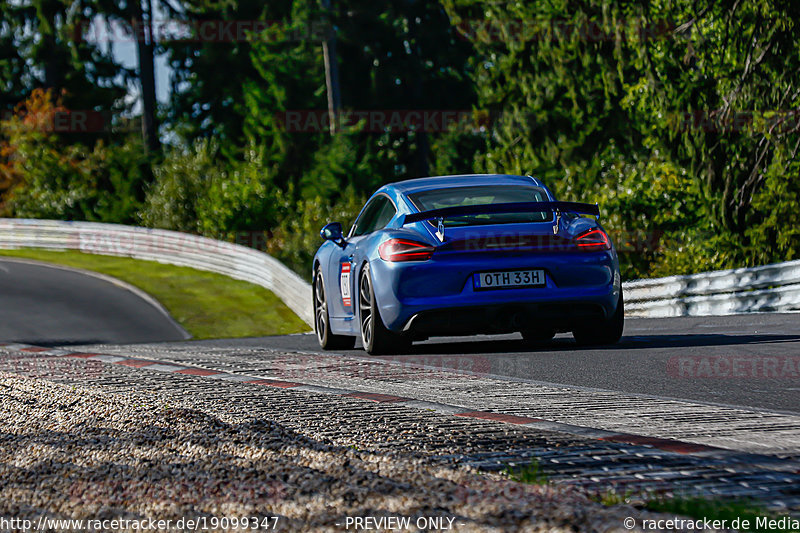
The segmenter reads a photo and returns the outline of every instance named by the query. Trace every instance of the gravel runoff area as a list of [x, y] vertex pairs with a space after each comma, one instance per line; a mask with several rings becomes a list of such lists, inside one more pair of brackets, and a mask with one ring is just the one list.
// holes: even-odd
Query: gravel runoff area
[[[443, 531], [627, 531], [622, 520], [665, 517], [626, 505], [604, 506], [589, 499], [581, 490], [567, 486], [522, 484], [505, 479], [502, 475], [476, 472], [467, 467], [447, 464], [418, 452], [370, 449], [370, 442], [346, 443], [316, 440], [268, 419], [244, 415], [238, 409], [198, 409], [154, 388], [111, 392], [95, 386], [56, 383], [2, 372], [0, 376], [0, 518], [32, 521], [35, 528], [41, 519], [85, 519], [172, 520], [173, 529], [234, 529], [233, 518], [254, 517], [264, 529], [291, 531], [350, 531], [385, 530], [399, 523], [378, 520], [409, 518], [411, 531], [420, 530], [419, 525], [440, 525]], [[92, 530], [92, 523], [55, 527], [51, 521], [43, 523], [52, 530]], [[141, 522], [126, 522], [116, 529], [143, 530]], [[204, 519], [199, 528], [184, 521]], [[371, 516], [375, 521], [357, 523]]]

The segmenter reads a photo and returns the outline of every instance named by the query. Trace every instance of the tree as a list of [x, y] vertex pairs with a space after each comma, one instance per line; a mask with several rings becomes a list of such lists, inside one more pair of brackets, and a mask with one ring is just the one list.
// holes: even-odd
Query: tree
[[[273, 28], [253, 43], [251, 58], [259, 76], [245, 83], [247, 110], [244, 129], [248, 138], [267, 147], [279, 168], [277, 175], [283, 176], [305, 197], [330, 197], [350, 184], [359, 192], [368, 192], [382, 182], [428, 174], [431, 158], [430, 143], [447, 132], [392, 128], [384, 131], [372, 124], [355, 124], [357, 118], [343, 121], [334, 139], [328, 135], [326, 93], [322, 41], [330, 27], [336, 30], [342, 113], [397, 111], [400, 118], [408, 111], [431, 110], [434, 114], [442, 111], [471, 109], [474, 97], [469, 78], [463, 75], [471, 49], [470, 44], [459, 37], [439, 5], [405, 0], [380, 5], [363, 1], [335, 2], [330, 11], [321, 9], [315, 2], [294, 2], [292, 11]], [[294, 132], [281, 118], [285, 112], [300, 112], [310, 127]]]
[[14, 116], [0, 122], [0, 135], [4, 140], [0, 154], [0, 177], [8, 178], [5, 190], [0, 189], [0, 208], [6, 215], [30, 218], [49, 218], [69, 220], [88, 220], [125, 223], [134, 222], [144, 193], [146, 163], [141, 145], [134, 139], [108, 146], [101, 138], [91, 145], [81, 143], [65, 144], [53, 127], [56, 115], [66, 110], [59, 98], [53, 97], [53, 91], [37, 89], [18, 108]]
[[142, 130], [144, 143], [149, 151], [154, 152], [159, 151], [160, 145], [156, 107], [157, 103], [156, 96], [154, 58], [154, 21], [152, 0], [145, 0], [146, 9], [142, 7], [142, 0], [135, 0], [130, 4], [134, 14], [132, 33], [136, 36], [137, 47], [138, 69], [143, 108], [142, 115]]
[[[652, 45], [639, 58], [643, 66], [641, 78], [634, 81], [641, 86], [649, 79], [652, 88], [640, 96], [631, 93], [628, 99], [632, 110], [669, 118], [669, 148], [674, 157], [688, 168], [690, 173], [702, 180], [704, 193], [717, 199], [709, 208], [708, 217], [748, 242], [748, 229], [764, 220], [765, 213], [753, 207], [752, 201], [774, 173], [788, 179], [797, 179], [797, 157], [800, 144], [800, 125], [796, 111], [800, 105], [800, 47], [798, 43], [800, 7], [796, 2], [780, 0], [763, 0], [754, 2], [720, 2], [699, 10], [690, 5], [665, 6], [651, 14], [679, 21], [673, 38], [656, 47]], [[776, 246], [775, 233], [759, 235], [760, 245]]]
[[109, 51], [83, 38], [82, 32], [100, 7], [97, 1], [90, 1], [79, 5], [59, 0], [20, 0], [0, 3], [0, 10], [4, 23], [0, 29], [0, 44], [3, 60], [0, 64], [3, 86], [9, 90], [3, 91], [2, 102], [6, 109], [10, 109], [29, 95], [34, 88], [54, 89], [63, 96], [63, 105], [70, 110], [96, 110], [110, 114], [122, 111], [120, 104], [126, 93], [126, 85], [132, 73], [117, 64]]
[[[627, 232], [666, 233], [660, 249], [643, 256], [637, 251], [626, 258], [627, 274], [640, 275], [652, 269], [674, 273], [779, 260], [798, 253], [798, 244], [789, 245], [797, 224], [766, 224], [775, 209], [794, 219], [784, 207], [796, 201], [798, 129], [792, 112], [798, 105], [797, 75], [800, 58], [796, 27], [800, 5], [787, 0], [727, 1], [699, 8], [689, 0], [665, 1], [637, 0], [624, 3], [596, 0], [504, 4], [486, 1], [443, 0], [449, 14], [476, 46], [474, 77], [481, 106], [492, 108], [501, 117], [487, 138], [486, 151], [477, 158], [478, 166], [489, 171], [534, 172], [549, 180], [560, 195], [573, 199], [598, 198], [611, 215], [611, 223]], [[778, 187], [778, 175], [790, 181], [790, 187]]]
[[238, 31], [258, 21], [269, 21], [285, 17], [292, 7], [289, 2], [264, 2], [256, 0], [233, 0], [225, 3], [212, 0], [184, 0], [178, 8], [167, 5], [170, 15], [185, 24], [191, 36], [163, 43], [161, 48], [166, 52], [172, 73], [170, 102], [164, 117], [165, 125], [190, 145], [197, 139], [216, 137], [220, 144], [220, 156], [241, 157], [242, 147], [246, 144], [243, 128], [246, 105], [243, 87], [251, 80], [257, 79], [258, 75], [251, 61], [251, 41]]

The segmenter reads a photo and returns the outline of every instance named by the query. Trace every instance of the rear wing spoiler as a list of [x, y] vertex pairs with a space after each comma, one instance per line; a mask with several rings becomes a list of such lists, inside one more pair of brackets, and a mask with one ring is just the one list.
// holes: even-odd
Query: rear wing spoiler
[[552, 201], [550, 202], [525, 202], [490, 204], [450, 207], [430, 210], [417, 213], [406, 214], [400, 225], [404, 225], [420, 221], [440, 219], [461, 216], [489, 214], [536, 212], [549, 211], [559, 214], [563, 212], [599, 216], [599, 205], [574, 202]]

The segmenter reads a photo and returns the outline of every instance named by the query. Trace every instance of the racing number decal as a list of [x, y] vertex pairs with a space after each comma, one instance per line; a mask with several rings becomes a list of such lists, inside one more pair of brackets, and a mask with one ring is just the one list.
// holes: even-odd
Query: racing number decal
[[340, 286], [343, 304], [346, 307], [351, 307], [351, 302], [350, 281], [351, 263], [345, 262], [341, 263]]

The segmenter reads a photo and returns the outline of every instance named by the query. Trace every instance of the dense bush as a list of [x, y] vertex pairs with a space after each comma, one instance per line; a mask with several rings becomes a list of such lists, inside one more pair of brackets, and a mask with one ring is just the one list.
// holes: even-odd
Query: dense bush
[[139, 215], [144, 226], [194, 233], [198, 233], [202, 225], [198, 213], [198, 205], [207, 193], [209, 183], [220, 178], [223, 171], [215, 160], [216, 145], [207, 141], [198, 141], [188, 150], [175, 150], [167, 154], [163, 163], [154, 167], [153, 171], [155, 180], [147, 192], [144, 204]]
[[484, 0], [442, 0], [455, 26], [470, 29], [481, 19], [480, 31], [464, 32], [475, 47], [472, 78], [478, 94], [478, 106], [498, 113], [485, 146], [475, 151], [475, 169], [492, 172], [533, 173], [541, 176], [563, 199], [599, 201], [611, 227], [625, 238], [643, 233], [658, 247], [622, 255], [625, 278], [669, 274], [769, 263], [799, 256], [797, 202], [800, 189], [800, 128], [796, 110], [800, 102], [795, 79], [800, 63], [797, 35], [800, 3], [769, 0], [713, 3], [701, 10], [688, 1], [664, 2], [595, 0], [513, 3]]
[[365, 200], [365, 196], [356, 192], [354, 186], [348, 186], [341, 192], [336, 184], [369, 172], [369, 166], [358, 161], [346, 139], [338, 138], [317, 153], [308, 171], [297, 180], [304, 189], [298, 196], [292, 186], [284, 191], [274, 183], [274, 170], [264, 164], [265, 159], [261, 151], [253, 147], [246, 153], [244, 161], [231, 161], [220, 157], [218, 144], [212, 141], [198, 141], [189, 149], [176, 149], [168, 153], [163, 162], [154, 168], [155, 180], [147, 193], [140, 215], [141, 223], [146, 226], [196, 233], [264, 249], [303, 275], [307, 274], [311, 258], [320, 244], [319, 229], [328, 222], [336, 219], [346, 224], [354, 220]]
[[88, 145], [81, 143], [65, 144], [53, 130], [56, 113], [64, 110], [59, 102], [54, 100], [49, 92], [35, 91], [29, 99], [17, 108], [17, 113], [0, 123], [0, 134], [3, 140], [0, 164], [0, 173], [4, 178], [5, 190], [0, 190], [0, 204], [5, 214], [18, 217], [100, 221], [127, 223], [135, 222], [147, 177], [147, 161], [137, 137], [125, 138], [121, 143], [107, 144], [102, 140], [97, 140]]
[[262, 162], [264, 157], [254, 148], [248, 151], [244, 161], [232, 162], [219, 158], [217, 142], [204, 140], [195, 142], [191, 149], [175, 149], [167, 154], [163, 162], [154, 168], [155, 181], [148, 191], [140, 216], [142, 224], [146, 226], [203, 234], [214, 238], [233, 240], [237, 233], [248, 231], [265, 231], [275, 226], [280, 218], [280, 206], [283, 200], [283, 193], [272, 184], [272, 172]]
[[301, 200], [292, 205], [286, 205], [286, 211], [291, 214], [283, 218], [267, 242], [267, 252], [284, 262], [288, 266], [303, 276], [310, 279], [311, 275], [311, 262], [316, 249], [323, 243], [319, 233], [324, 224], [336, 221], [341, 222], [346, 233], [354, 221], [366, 199], [363, 195], [357, 194], [352, 188], [348, 188], [332, 205], [321, 197]]

